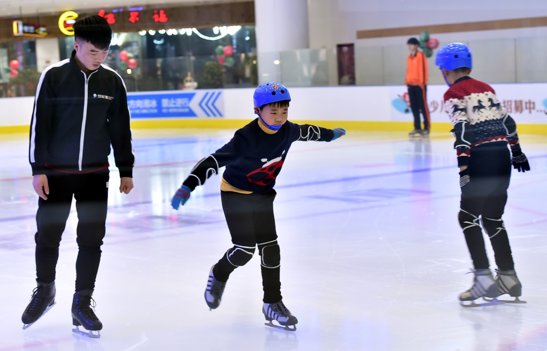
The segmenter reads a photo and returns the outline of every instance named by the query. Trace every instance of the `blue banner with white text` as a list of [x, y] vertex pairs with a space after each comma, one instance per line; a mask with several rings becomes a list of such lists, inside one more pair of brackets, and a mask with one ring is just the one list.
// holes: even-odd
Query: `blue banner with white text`
[[132, 118], [191, 118], [224, 117], [223, 100], [223, 94], [221, 90], [196, 90], [192, 91], [163, 92], [153, 93], [128, 93], [128, 105]]

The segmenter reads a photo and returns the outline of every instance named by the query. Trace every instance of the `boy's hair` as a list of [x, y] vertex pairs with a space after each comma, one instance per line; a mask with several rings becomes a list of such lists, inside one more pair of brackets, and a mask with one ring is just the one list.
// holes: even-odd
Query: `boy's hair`
[[106, 49], [110, 46], [112, 35], [112, 30], [106, 19], [98, 15], [94, 15], [85, 17], [76, 21], [73, 26], [74, 30], [74, 35], [76, 40], [80, 39], [90, 43], [100, 49]]
[[280, 108], [289, 107], [290, 103], [290, 101], [288, 100], [283, 100], [285, 101], [280, 101], [267, 104], [264, 105], [258, 108], [261, 110], [267, 106], [270, 106], [276, 108]]
[[407, 40], [407, 44], [418, 45], [419, 45], [419, 42], [417, 38], [416, 37], [412, 37]]
[[467, 74], [471, 73], [471, 68], [465, 67], [460, 67], [453, 70], [453, 71], [457, 73], [460, 73]]

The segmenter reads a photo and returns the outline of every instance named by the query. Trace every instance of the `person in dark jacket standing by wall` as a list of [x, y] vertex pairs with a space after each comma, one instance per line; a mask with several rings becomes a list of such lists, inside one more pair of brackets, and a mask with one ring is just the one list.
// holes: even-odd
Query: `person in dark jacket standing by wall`
[[81, 324], [88, 335], [98, 337], [103, 325], [94, 313], [92, 297], [101, 256], [101, 248], [105, 234], [109, 177], [108, 155], [112, 146], [115, 162], [121, 177], [119, 191], [128, 194], [133, 188], [132, 171], [134, 162], [126, 88], [122, 79], [116, 72], [102, 64], [107, 56], [112, 35], [112, 30], [104, 18], [96, 15], [77, 20], [74, 26], [75, 42], [71, 57], [47, 68], [43, 71], [38, 83], [30, 129], [29, 152], [29, 161], [32, 168], [34, 190], [39, 196], [36, 218], [37, 230], [35, 237], [36, 248], [35, 252], [37, 285], [30, 301], [22, 316], [25, 329], [39, 319], [55, 302], [55, 289], [56, 267], [61, 239], [74, 196], [78, 215], [77, 235], [78, 253], [76, 263], [76, 278], [72, 309], [72, 317], [76, 332]]
[[[428, 66], [427, 60], [425, 54], [418, 49], [420, 43], [416, 37], [410, 37], [407, 42], [410, 53], [407, 58], [405, 82], [407, 86], [410, 103], [410, 107], [413, 115], [414, 123], [414, 128], [409, 134], [411, 137], [416, 136], [425, 136], [429, 135], [430, 129], [430, 115], [427, 100]], [[423, 116], [423, 129], [421, 124], [420, 114]]]

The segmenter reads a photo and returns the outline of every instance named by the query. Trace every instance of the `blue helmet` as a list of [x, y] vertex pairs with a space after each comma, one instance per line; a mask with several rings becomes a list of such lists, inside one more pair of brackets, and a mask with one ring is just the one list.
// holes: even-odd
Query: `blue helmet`
[[254, 102], [254, 107], [259, 108], [263, 107], [265, 105], [272, 103], [284, 101], [290, 101], [291, 99], [289, 91], [283, 84], [275, 82], [270, 82], [263, 84], [259, 85], [255, 90], [253, 98]]
[[472, 57], [471, 53], [469, 49], [465, 44], [458, 42], [454, 42], [449, 44], [442, 47], [437, 53], [435, 62], [437, 66], [441, 69], [449, 70], [453, 70], [459, 68], [472, 68]]

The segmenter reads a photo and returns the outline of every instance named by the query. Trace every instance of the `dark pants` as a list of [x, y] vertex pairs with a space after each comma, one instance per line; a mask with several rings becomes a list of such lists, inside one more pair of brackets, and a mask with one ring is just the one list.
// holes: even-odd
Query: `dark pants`
[[[460, 217], [460, 223], [464, 229], [465, 238], [475, 269], [485, 269], [490, 267], [487, 255], [481, 226], [489, 237], [495, 256], [495, 260], [499, 269], [506, 270], [515, 269], [508, 237], [502, 218], [507, 200], [507, 191], [510, 182], [511, 170], [510, 154], [506, 142], [498, 142], [481, 145], [472, 149], [469, 167], [470, 182], [461, 188]], [[476, 217], [476, 223], [472, 226], [470, 216]], [[462, 217], [468, 219], [467, 223], [462, 225]]]
[[[256, 193], [247, 195], [231, 192], [221, 192], [221, 197], [223, 209], [234, 247], [229, 249], [214, 267], [213, 272], [216, 278], [221, 281], [227, 281], [230, 274], [237, 267], [249, 261], [257, 246], [261, 260], [261, 270], [264, 295], [263, 302], [274, 303], [281, 300], [280, 265], [279, 247], [277, 241], [273, 204], [277, 192], [273, 190], [265, 195]], [[244, 248], [248, 253], [241, 254], [240, 248]]]
[[414, 129], [418, 130], [422, 129], [421, 125], [420, 112], [423, 116], [423, 130], [430, 130], [430, 115], [428, 107], [427, 100], [426, 88], [420, 86], [408, 85], [407, 87], [409, 96], [410, 106], [413, 115], [414, 121]]
[[37, 231], [35, 235], [36, 249], [35, 253], [37, 277], [38, 282], [50, 283], [56, 279], [56, 266], [59, 254], [59, 247], [71, 206], [72, 198], [75, 198], [78, 218], [77, 233], [78, 254], [76, 264], [76, 291], [94, 288], [101, 256], [101, 247], [105, 233], [105, 224], [107, 213], [108, 185], [109, 174], [107, 170], [104, 172], [81, 174], [61, 174], [57, 173], [48, 175], [49, 193], [47, 200], [39, 199], [38, 210], [36, 215]]

